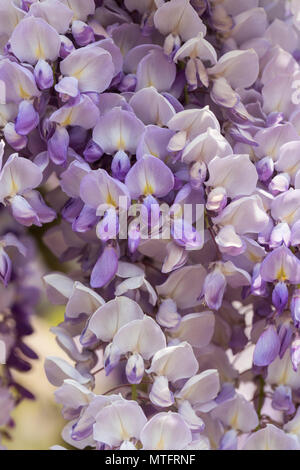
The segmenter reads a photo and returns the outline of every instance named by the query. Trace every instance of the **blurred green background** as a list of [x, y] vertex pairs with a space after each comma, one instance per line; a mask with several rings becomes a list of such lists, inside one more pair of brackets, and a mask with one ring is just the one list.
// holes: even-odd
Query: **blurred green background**
[[10, 429], [11, 439], [3, 439], [3, 444], [10, 450], [48, 450], [52, 445], [59, 444], [65, 445], [60, 437], [61, 431], [65, 423], [61, 415], [60, 408], [55, 402], [54, 395], [55, 388], [47, 380], [44, 370], [44, 361], [46, 356], [53, 355], [67, 358], [64, 353], [58, 346], [55, 340], [55, 336], [50, 332], [50, 327], [58, 324], [63, 320], [64, 308], [54, 307], [44, 302], [39, 309], [39, 315], [32, 318], [32, 323], [35, 331], [33, 335], [26, 337], [25, 342], [39, 355], [39, 359], [32, 362], [32, 370], [27, 373], [15, 373], [19, 383], [23, 385], [36, 395], [35, 401], [25, 400], [13, 411], [12, 416], [16, 423], [15, 427]]

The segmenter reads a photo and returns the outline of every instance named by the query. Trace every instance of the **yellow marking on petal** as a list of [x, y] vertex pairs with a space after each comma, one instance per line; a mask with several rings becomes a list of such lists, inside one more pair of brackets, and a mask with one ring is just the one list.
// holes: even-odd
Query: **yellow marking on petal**
[[298, 207], [288, 215], [283, 218], [283, 221], [287, 223], [289, 225], [291, 225], [293, 222], [293, 220], [297, 211], [300, 209]]
[[11, 172], [11, 171], [10, 169], [11, 183], [11, 187], [9, 196], [11, 197], [15, 196], [18, 192], [18, 188], [16, 183]]
[[126, 145], [124, 140], [122, 136], [121, 135], [117, 143], [117, 148], [120, 150], [125, 150]]
[[279, 281], [283, 282], [287, 280], [288, 279], [287, 275], [284, 270], [283, 266], [281, 266], [281, 267], [278, 271], [276, 277]]
[[81, 69], [76, 72], [72, 73], [72, 77], [77, 78], [75, 79], [79, 80], [84, 70], [84, 68]]
[[71, 110], [65, 119], [61, 124], [61, 126], [66, 127], [70, 125], [71, 125], [72, 121], [72, 112]]
[[248, 255], [249, 260], [255, 263], [259, 263], [261, 260], [261, 256], [259, 256], [252, 252], [249, 252]]
[[30, 98], [30, 96], [23, 88], [21, 84], [19, 84], [19, 93], [20, 97], [24, 100], [26, 100]]
[[39, 41], [38, 45], [35, 50], [35, 54], [38, 59], [45, 59], [45, 52], [42, 45], [41, 45]]
[[146, 184], [144, 188], [144, 195], [149, 196], [147, 195], [152, 195], [154, 192], [154, 190], [152, 186], [147, 181]]
[[115, 207], [117, 207], [117, 205], [115, 201], [111, 195], [109, 191], [106, 199], [106, 203]]
[[164, 450], [164, 441], [163, 436], [161, 436], [159, 442], [157, 443], [156, 450]]
[[236, 411], [230, 422], [231, 427], [235, 429], [238, 429], [238, 411]]
[[12, 180], [11, 195], [13, 194], [17, 194], [18, 190], [18, 188], [14, 180]]

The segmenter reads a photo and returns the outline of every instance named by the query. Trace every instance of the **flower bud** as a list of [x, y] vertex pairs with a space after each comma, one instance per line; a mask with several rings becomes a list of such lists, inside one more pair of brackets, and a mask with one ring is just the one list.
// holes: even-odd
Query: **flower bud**
[[296, 289], [291, 301], [291, 312], [294, 323], [296, 328], [299, 328], [300, 326], [300, 289]]
[[85, 149], [83, 153], [85, 159], [88, 163], [92, 163], [100, 159], [103, 154], [103, 152], [99, 145], [97, 144], [92, 140], [90, 140]]
[[278, 282], [274, 288], [272, 294], [272, 302], [276, 309], [277, 309], [278, 313], [282, 313], [287, 304], [289, 295], [288, 293], [288, 289], [285, 283], [283, 282]]
[[72, 22], [72, 34], [76, 42], [79, 46], [85, 46], [95, 41], [94, 31], [93, 31], [92, 27], [91, 27], [82, 21], [76, 20]]
[[274, 171], [274, 164], [273, 160], [269, 157], [267, 156], [260, 160], [256, 163], [256, 167], [258, 175], [260, 181], [264, 182], [270, 179]]
[[25, 100], [20, 103], [18, 115], [16, 119], [15, 127], [15, 131], [20, 135], [24, 136], [29, 134], [32, 130], [36, 128], [39, 122], [39, 115], [30, 101]]
[[116, 178], [122, 181], [124, 180], [130, 168], [130, 160], [127, 154], [127, 153], [122, 150], [119, 150], [114, 156], [112, 162], [111, 168], [114, 178]]
[[226, 205], [227, 203], [227, 197], [225, 188], [221, 187], [217, 187], [219, 188], [215, 188], [209, 193], [206, 205], [207, 210], [218, 212], [222, 211]]
[[106, 376], [108, 376], [113, 369], [118, 365], [121, 356], [117, 347], [113, 343], [109, 343], [106, 347], [104, 352], [103, 359]]
[[131, 355], [127, 362], [125, 371], [128, 382], [132, 384], [139, 384], [142, 380], [144, 373], [144, 361], [140, 354], [135, 353]]
[[300, 338], [299, 338], [295, 340], [294, 340], [291, 346], [291, 359], [294, 371], [297, 372], [299, 363], [300, 363]]
[[181, 317], [179, 314], [178, 315], [176, 302], [173, 301], [175, 300], [170, 299], [167, 299], [163, 300], [159, 307], [158, 312], [156, 318], [157, 322], [163, 327], [168, 328], [177, 328], [179, 325], [181, 321]]
[[54, 82], [53, 72], [51, 66], [44, 60], [40, 59], [37, 63], [34, 70], [34, 74], [36, 82], [40, 90], [43, 90], [51, 88], [53, 86]]
[[59, 54], [60, 58], [64, 59], [65, 58], [72, 52], [75, 50], [75, 47], [73, 43], [70, 39], [63, 35], [60, 36], [61, 40], [61, 44]]

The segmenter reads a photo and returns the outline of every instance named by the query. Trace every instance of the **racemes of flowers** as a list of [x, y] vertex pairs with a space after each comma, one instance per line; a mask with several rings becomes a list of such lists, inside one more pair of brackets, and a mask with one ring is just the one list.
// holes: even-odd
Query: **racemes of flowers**
[[[50, 302], [65, 306], [64, 321], [52, 329], [65, 357], [47, 357], [45, 370], [67, 423], [61, 435], [74, 448], [167, 450], [174, 449], [300, 449], [300, 331], [300, 40], [300, 5], [298, 0], [121, 0], [3, 0], [0, 5], [0, 122], [3, 141], [0, 187], [1, 216], [6, 213], [10, 221], [0, 240], [1, 253], [0, 267], [4, 304], [1, 309], [0, 340], [12, 351], [1, 379], [0, 400], [8, 400], [7, 410], [17, 402], [9, 390], [13, 387], [21, 395], [29, 394], [11, 381], [9, 366], [22, 367], [17, 351], [33, 358], [21, 340], [29, 330], [22, 326], [35, 296], [21, 296], [27, 276], [23, 275], [27, 227], [53, 223], [43, 229], [43, 242], [61, 263], [69, 262], [69, 273], [49, 272], [43, 277]], [[199, 229], [197, 206], [202, 206], [203, 230]], [[193, 209], [189, 222], [184, 217], [184, 207]], [[144, 231], [151, 226], [156, 236], [146, 237]], [[16, 260], [7, 253], [9, 247], [17, 251]], [[138, 204], [140, 215], [127, 210]], [[9, 416], [4, 416], [0, 425], [9, 424]], [[162, 216], [160, 208], [162, 204], [169, 208]], [[121, 231], [126, 217], [126, 237]], [[6, 323], [14, 327], [2, 333]]]

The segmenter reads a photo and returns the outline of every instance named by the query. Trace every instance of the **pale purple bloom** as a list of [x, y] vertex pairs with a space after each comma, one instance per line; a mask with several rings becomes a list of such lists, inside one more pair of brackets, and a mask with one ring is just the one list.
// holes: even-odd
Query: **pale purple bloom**
[[277, 356], [279, 352], [280, 346], [279, 338], [277, 333], [273, 325], [269, 325], [259, 338], [254, 351], [253, 361], [255, 365], [260, 366], [266, 366], [272, 363]]

